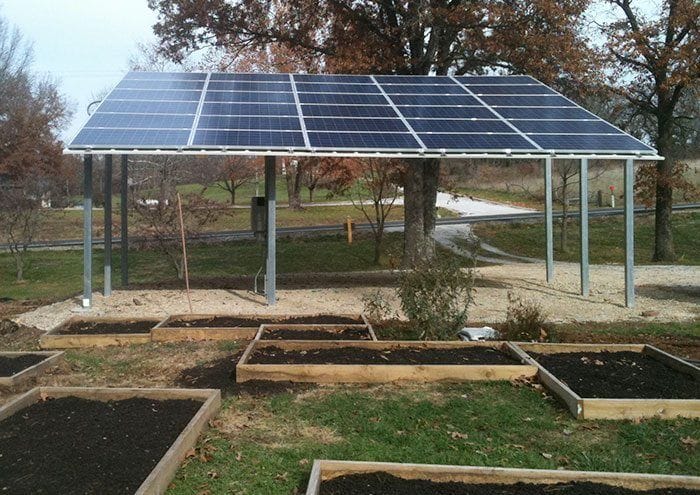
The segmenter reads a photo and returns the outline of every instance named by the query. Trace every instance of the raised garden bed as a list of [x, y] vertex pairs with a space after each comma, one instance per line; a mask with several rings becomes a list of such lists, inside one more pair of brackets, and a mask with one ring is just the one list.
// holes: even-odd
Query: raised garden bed
[[11, 388], [16, 388], [23, 385], [28, 381], [56, 365], [63, 355], [63, 352], [30, 351], [24, 352], [0, 352], [0, 386]]
[[406, 380], [421, 382], [445, 380], [455, 381], [470, 380], [509, 380], [524, 376], [535, 376], [536, 366], [529, 364], [523, 364], [515, 351], [509, 344], [496, 342], [431, 342], [345, 341], [269, 341], [255, 340], [247, 348], [236, 368], [236, 381], [241, 382], [252, 380], [267, 380], [328, 383], [349, 382], [376, 383]]
[[349, 325], [261, 325], [256, 336], [256, 340], [362, 340], [366, 341], [373, 340], [377, 340], [371, 326]]
[[461, 495], [588, 495], [689, 495], [696, 494], [700, 488], [700, 477], [618, 473], [514, 469], [479, 467], [341, 461], [317, 460], [313, 466], [306, 495], [395, 495], [399, 494], [424, 495], [440, 494]]
[[566, 404], [574, 416], [580, 419], [635, 419], [649, 417], [671, 418], [676, 417], [700, 418], [700, 368], [649, 345], [587, 344], [523, 344], [514, 346], [522, 358], [538, 367], [538, 377], [543, 384]]
[[103, 317], [72, 317], [48, 332], [40, 338], [40, 346], [45, 349], [96, 347], [114, 345], [138, 344], [150, 342], [151, 338], [150, 332], [161, 320], [153, 318], [125, 318]]
[[0, 474], [0, 487], [8, 493], [73, 493], [106, 495], [115, 494], [161, 494], [165, 492], [176, 471], [211, 418], [220, 408], [220, 392], [216, 390], [85, 388], [42, 387], [33, 389], [0, 408], [0, 451], [2, 455]]
[[154, 328], [152, 332], [152, 340], [158, 341], [221, 340], [251, 340], [255, 338], [261, 325], [293, 325], [298, 328], [333, 327], [339, 326], [365, 328], [369, 326], [363, 315], [265, 315], [243, 314], [245, 315], [173, 315]]

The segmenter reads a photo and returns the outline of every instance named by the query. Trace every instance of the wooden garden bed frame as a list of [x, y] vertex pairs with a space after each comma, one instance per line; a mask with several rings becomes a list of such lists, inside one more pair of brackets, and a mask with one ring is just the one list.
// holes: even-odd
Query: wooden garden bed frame
[[[290, 315], [286, 314], [278, 315], [272, 314], [181, 314], [171, 316], [154, 327], [151, 334], [152, 341], [190, 341], [213, 340], [254, 340], [260, 329], [260, 325], [248, 327], [186, 327], [170, 326], [171, 321], [182, 320], [189, 321], [210, 318], [229, 318], [284, 320], [285, 318], [321, 316], [317, 314]], [[354, 324], [332, 325], [324, 324], [318, 325], [302, 324], [287, 325], [283, 323], [279, 324], [295, 328], [304, 328], [341, 326], [346, 327], [372, 327], [363, 314], [339, 314], [334, 316], [362, 319], [363, 323]]]
[[537, 367], [531, 364], [495, 365], [449, 365], [363, 364], [255, 364], [248, 363], [252, 354], [256, 349], [266, 347], [276, 347], [284, 349], [309, 350], [322, 348], [351, 347], [378, 349], [387, 349], [401, 347], [425, 348], [486, 347], [496, 347], [521, 360], [514, 348], [505, 342], [459, 342], [389, 341], [292, 341], [272, 340], [268, 341], [254, 340], [245, 351], [236, 367], [236, 381], [263, 380], [326, 383], [381, 383], [405, 380], [415, 382], [487, 380], [510, 380], [525, 376], [534, 376], [537, 372]]
[[40, 337], [39, 344], [42, 349], [56, 349], [75, 348], [98, 347], [116, 345], [145, 344], [151, 341], [151, 331], [143, 333], [87, 334], [63, 334], [57, 333], [65, 327], [77, 322], [125, 323], [129, 321], [152, 321], [154, 327], [161, 323], [162, 319], [154, 317], [138, 317], [132, 318], [113, 317], [73, 316]]
[[649, 490], [659, 488], [673, 488], [700, 489], [700, 477], [668, 475], [550, 470], [517, 469], [484, 467], [392, 463], [322, 460], [316, 460], [313, 465], [306, 495], [320, 495], [321, 482], [345, 475], [375, 472], [383, 472], [405, 479], [423, 479], [439, 482], [459, 482], [471, 484], [488, 483], [514, 484], [518, 482], [544, 484], [576, 481], [597, 483], [637, 490]]
[[0, 386], [7, 387], [11, 389], [15, 389], [25, 384], [30, 380], [46, 371], [57, 364], [63, 358], [64, 352], [46, 351], [21, 351], [17, 352], [0, 352], [0, 357], [18, 357], [24, 355], [37, 355], [46, 356], [43, 360], [10, 376], [4, 376], [0, 377]]
[[[367, 323], [367, 325], [343, 324], [264, 324], [259, 327], [254, 340], [258, 340], [267, 342], [271, 341], [278, 342], [301, 341], [305, 342], [308, 340], [300, 339], [279, 339], [269, 340], [263, 339], [264, 331], [287, 330], [303, 331], [307, 330], [312, 331], [341, 331], [350, 328], [357, 328], [361, 330], [366, 330], [369, 337], [369, 340], [358, 340], [361, 341], [378, 341], [371, 324]], [[324, 340], [314, 339], [315, 342], [322, 342]], [[357, 340], [342, 340], [345, 341], [359, 341]]]
[[210, 419], [219, 411], [221, 404], [220, 390], [210, 389], [159, 389], [137, 388], [100, 388], [78, 387], [37, 387], [27, 392], [0, 408], [0, 421], [1, 421], [44, 398], [78, 397], [84, 399], [104, 401], [113, 400], [122, 400], [137, 397], [159, 400], [178, 399], [191, 399], [201, 401], [202, 405], [137, 490], [134, 495], [159, 495], [165, 492], [189, 450], [194, 447], [199, 436], [207, 426]]
[[546, 354], [576, 352], [599, 352], [604, 351], [617, 352], [626, 351], [643, 353], [680, 372], [689, 374], [700, 381], [700, 368], [650, 345], [624, 344], [558, 344], [518, 343], [513, 346], [522, 359], [538, 368], [538, 378], [551, 392], [564, 402], [576, 419], [635, 419], [655, 417], [666, 418], [682, 417], [693, 418], [700, 418], [700, 399], [631, 399], [589, 398], [581, 397], [528, 354], [530, 352]]

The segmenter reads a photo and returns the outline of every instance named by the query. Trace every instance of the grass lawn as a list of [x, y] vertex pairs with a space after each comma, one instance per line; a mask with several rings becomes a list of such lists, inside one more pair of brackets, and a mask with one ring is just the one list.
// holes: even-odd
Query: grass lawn
[[[487, 223], [473, 225], [474, 233], [485, 242], [495, 246], [509, 253], [543, 259], [545, 255], [545, 232], [543, 223]], [[591, 219], [589, 223], [589, 240], [590, 262], [595, 264], [624, 263], [624, 225], [622, 217], [608, 217], [610, 218]], [[700, 265], [700, 213], [674, 213], [673, 218], [673, 235], [677, 257], [676, 264]], [[654, 217], [649, 215], [640, 215], [635, 218], [635, 264], [649, 264], [653, 250], [654, 228]], [[556, 220], [554, 232], [555, 260], [575, 262], [579, 260], [579, 232], [578, 221], [570, 221], [568, 233], [568, 249], [563, 253], [560, 248], [560, 227]]]
[[471, 196], [477, 199], [481, 199], [494, 202], [510, 204], [516, 206], [538, 210], [542, 210], [544, 206], [543, 202], [536, 199], [531, 195], [521, 191], [507, 191], [502, 189], [492, 188], [478, 188], [462, 186], [455, 187], [453, 191], [465, 196]]
[[[277, 247], [278, 273], [317, 272], [339, 272], [384, 269], [397, 265], [402, 251], [403, 235], [399, 233], [386, 234], [384, 249], [385, 255], [378, 266], [373, 261], [373, 242], [367, 233], [356, 236], [352, 245], [347, 244], [345, 237], [341, 235], [313, 237], [279, 238]], [[27, 262], [24, 282], [16, 283], [14, 276], [14, 262], [9, 253], [0, 253], [0, 296], [15, 299], [62, 299], [78, 293], [82, 288], [82, 250], [60, 250], [56, 251], [31, 251], [26, 254]], [[189, 269], [191, 279], [255, 274], [263, 263], [263, 245], [249, 240], [218, 244], [189, 244]], [[176, 280], [176, 273], [165, 256], [160, 251], [130, 249], [130, 282], [134, 284], [155, 284]], [[103, 250], [94, 250], [93, 287], [100, 291], [103, 283]], [[118, 247], [113, 253], [113, 284], [119, 284], [120, 263]]]

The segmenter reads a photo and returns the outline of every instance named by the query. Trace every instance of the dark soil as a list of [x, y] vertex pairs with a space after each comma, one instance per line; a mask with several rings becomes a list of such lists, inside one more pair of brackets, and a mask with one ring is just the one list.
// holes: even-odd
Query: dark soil
[[0, 423], [0, 489], [1, 493], [34, 494], [94, 494], [105, 495], [134, 493], [156, 465], [202, 404], [193, 400], [157, 400], [138, 398], [106, 402], [68, 397], [42, 401], [20, 411]]
[[387, 473], [379, 472], [347, 475], [322, 482], [320, 491], [321, 495], [463, 495], [624, 495], [698, 495], [698, 490], [678, 489], [657, 489], [646, 491], [639, 491], [588, 482], [579, 482], [551, 484], [535, 484], [517, 483], [512, 485], [496, 484], [469, 484], [457, 482], [435, 482], [427, 480], [409, 480], [396, 477]]
[[692, 376], [675, 370], [647, 355], [635, 352], [573, 352], [571, 353], [531, 354], [539, 363], [583, 398], [633, 398], [656, 399], [700, 399], [700, 381], [695, 380]]
[[70, 323], [59, 329], [56, 333], [64, 335], [68, 334], [73, 335], [77, 334], [82, 335], [122, 334], [142, 334], [149, 333], [152, 328], [157, 324], [157, 321], [151, 320], [126, 320], [117, 322], [102, 322], [78, 321]]
[[175, 319], [168, 321], [165, 326], [170, 327], [189, 327], [193, 328], [214, 327], [236, 328], [237, 327], [258, 327], [263, 324], [336, 324], [340, 325], [347, 324], [363, 324], [364, 322], [358, 318], [351, 318], [333, 315], [318, 315], [314, 316], [308, 316], [269, 318], [246, 318], [240, 317], [220, 316], [197, 319], [192, 320], [188, 319]]
[[264, 397], [292, 392], [298, 392], [313, 388], [313, 384], [297, 383], [286, 381], [253, 380], [240, 383], [236, 382], [235, 366], [241, 356], [243, 351], [234, 355], [214, 360], [182, 371], [176, 380], [177, 385], [184, 388], [208, 388], [219, 389], [224, 397], [246, 395]]
[[336, 330], [299, 330], [291, 328], [279, 329], [266, 329], [263, 333], [261, 339], [264, 340], [371, 340], [371, 336], [366, 328], [361, 328], [348, 327]]
[[286, 350], [274, 346], [257, 348], [248, 360], [252, 364], [391, 364], [478, 365], [488, 364], [493, 365], [507, 365], [520, 364], [517, 360], [497, 349], [489, 347], [435, 348], [396, 348], [383, 350], [352, 347], [340, 347], [325, 349], [295, 350]]
[[9, 377], [44, 360], [48, 356], [33, 354], [27, 354], [14, 357], [0, 356], [0, 376], [5, 377]]

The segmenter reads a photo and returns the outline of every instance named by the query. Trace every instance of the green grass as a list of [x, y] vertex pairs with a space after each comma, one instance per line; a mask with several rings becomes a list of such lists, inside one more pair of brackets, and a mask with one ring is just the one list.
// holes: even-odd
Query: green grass
[[[483, 383], [399, 388], [395, 386], [368, 388], [343, 386], [322, 389], [300, 395], [286, 394], [263, 399], [244, 397], [227, 400], [215, 426], [198, 445], [199, 456], [192, 457], [179, 472], [168, 493], [172, 495], [204, 492], [255, 495], [304, 493], [313, 459], [329, 459], [512, 467], [523, 468], [594, 470], [684, 474], [700, 474], [700, 457], [681, 441], [685, 437], [697, 438], [700, 421], [687, 420], [631, 422], [575, 421], [562, 407], [531, 389], [503, 383]], [[228, 422], [233, 419], [244, 427], [230, 427]]]
[[[519, 255], [544, 259], [545, 253], [545, 233], [543, 224], [527, 223], [505, 223], [475, 224], [473, 228], [476, 235], [484, 241], [509, 253]], [[591, 219], [589, 223], [589, 240], [590, 262], [595, 264], [624, 263], [624, 225], [622, 217], [610, 217], [601, 219]], [[673, 217], [673, 229], [674, 243], [677, 256], [676, 264], [700, 265], [700, 213], [676, 213]], [[654, 231], [653, 216], [636, 216], [635, 221], [635, 264], [650, 264], [653, 250]], [[554, 240], [556, 260], [575, 262], [579, 260], [579, 232], [578, 221], [572, 220], [569, 225], [567, 251], [563, 253], [560, 248], [560, 225], [555, 223]]]
[[555, 339], [557, 332], [569, 334], [581, 332], [610, 335], [628, 336], [633, 337], [642, 335], [649, 336], [661, 336], [688, 337], [700, 339], [700, 320], [686, 322], [664, 322], [660, 323], [654, 322], [649, 323], [643, 322], [599, 322], [575, 323], [559, 324], [555, 326]]
[[[366, 235], [357, 236], [352, 244], [348, 244], [343, 235], [333, 236], [286, 238], [279, 239], [277, 247], [278, 273], [317, 272], [340, 272], [385, 269], [396, 265], [402, 251], [403, 235], [396, 233], [386, 234], [384, 249], [385, 255], [377, 266], [373, 261], [373, 241]], [[26, 254], [25, 282], [17, 283], [15, 279], [13, 258], [7, 253], [0, 253], [0, 297], [9, 297], [15, 299], [59, 299], [78, 294], [82, 288], [82, 250], [68, 250], [64, 251], [31, 251]], [[263, 263], [263, 245], [249, 240], [229, 243], [215, 244], [190, 244], [188, 253], [190, 277], [195, 279], [255, 274]], [[129, 262], [130, 270], [130, 282], [134, 284], [157, 284], [176, 280], [176, 273], [165, 256], [160, 251], [131, 249]], [[97, 291], [102, 289], [104, 251], [95, 250], [93, 262], [93, 286]], [[117, 249], [113, 254], [113, 279], [115, 286], [119, 281], [120, 261]]]

